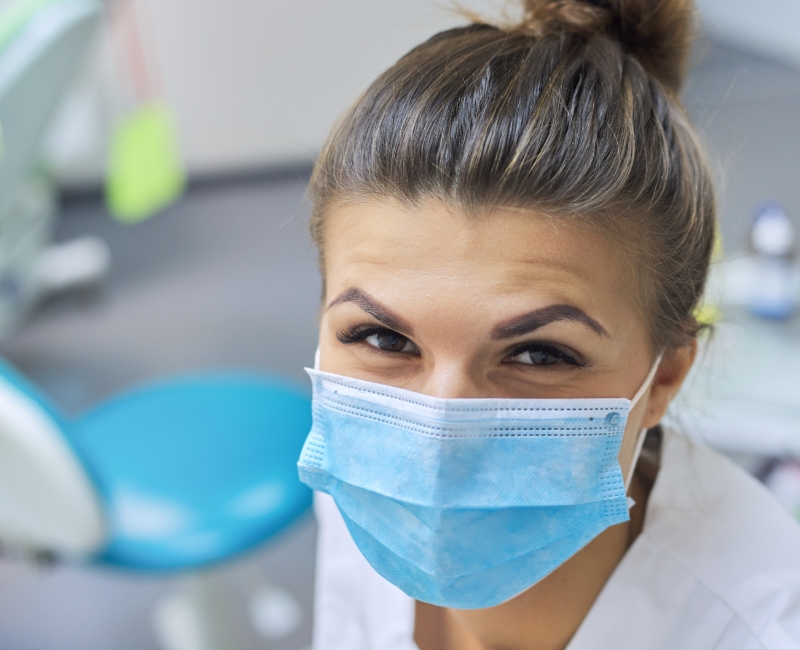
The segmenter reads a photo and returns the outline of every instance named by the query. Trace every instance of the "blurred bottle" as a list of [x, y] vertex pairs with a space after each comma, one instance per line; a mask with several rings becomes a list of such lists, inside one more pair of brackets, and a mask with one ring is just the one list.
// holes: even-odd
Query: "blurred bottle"
[[774, 204], [766, 206], [759, 211], [753, 221], [749, 237], [752, 291], [747, 305], [750, 311], [761, 317], [773, 320], [782, 320], [790, 318], [797, 308], [800, 288], [800, 270], [797, 265], [798, 257], [796, 229], [783, 208]]

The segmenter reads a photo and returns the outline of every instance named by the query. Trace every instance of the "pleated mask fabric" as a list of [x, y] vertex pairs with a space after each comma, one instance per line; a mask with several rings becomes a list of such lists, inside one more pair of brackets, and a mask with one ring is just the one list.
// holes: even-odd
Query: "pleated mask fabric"
[[389, 386], [307, 369], [313, 383], [313, 424], [298, 462], [300, 479], [314, 489], [332, 495], [358, 548], [376, 571], [415, 600], [460, 609], [488, 608], [514, 597], [548, 575], [608, 527], [629, 520], [625, 483], [617, 459], [629, 412], [654, 375], [655, 366], [634, 400], [622, 398], [598, 399], [441, 399]]

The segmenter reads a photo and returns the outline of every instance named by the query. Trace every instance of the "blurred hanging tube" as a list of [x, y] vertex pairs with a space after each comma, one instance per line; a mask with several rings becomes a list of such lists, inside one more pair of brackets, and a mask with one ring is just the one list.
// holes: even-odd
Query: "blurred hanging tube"
[[144, 0], [119, 0], [112, 10], [112, 34], [117, 54], [118, 66], [128, 80], [132, 97], [132, 108], [119, 119], [111, 134], [107, 161], [106, 200], [110, 213], [119, 221], [130, 224], [141, 222], [167, 207], [182, 195], [186, 186], [186, 174], [180, 152], [176, 124], [171, 109], [165, 100], [159, 70], [157, 50]]

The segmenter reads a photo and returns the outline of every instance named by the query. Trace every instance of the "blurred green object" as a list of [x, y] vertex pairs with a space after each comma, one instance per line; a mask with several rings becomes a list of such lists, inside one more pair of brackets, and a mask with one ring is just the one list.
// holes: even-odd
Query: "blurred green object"
[[145, 220], [180, 197], [186, 186], [186, 174], [180, 157], [175, 124], [170, 109], [162, 103], [153, 101], [138, 108], [118, 124], [112, 133], [106, 183], [106, 199], [111, 214], [119, 221], [132, 224]]

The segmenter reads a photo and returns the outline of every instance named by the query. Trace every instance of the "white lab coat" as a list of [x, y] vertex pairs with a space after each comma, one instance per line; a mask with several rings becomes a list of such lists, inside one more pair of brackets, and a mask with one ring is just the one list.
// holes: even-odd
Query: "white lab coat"
[[[800, 527], [759, 483], [722, 456], [668, 429], [662, 444], [660, 469], [648, 503], [643, 531], [624, 556], [566, 650], [781, 650], [800, 649]], [[314, 650], [418, 650], [413, 641], [414, 601], [376, 573], [357, 550], [330, 496], [318, 494], [315, 503], [319, 532], [315, 613]]]

